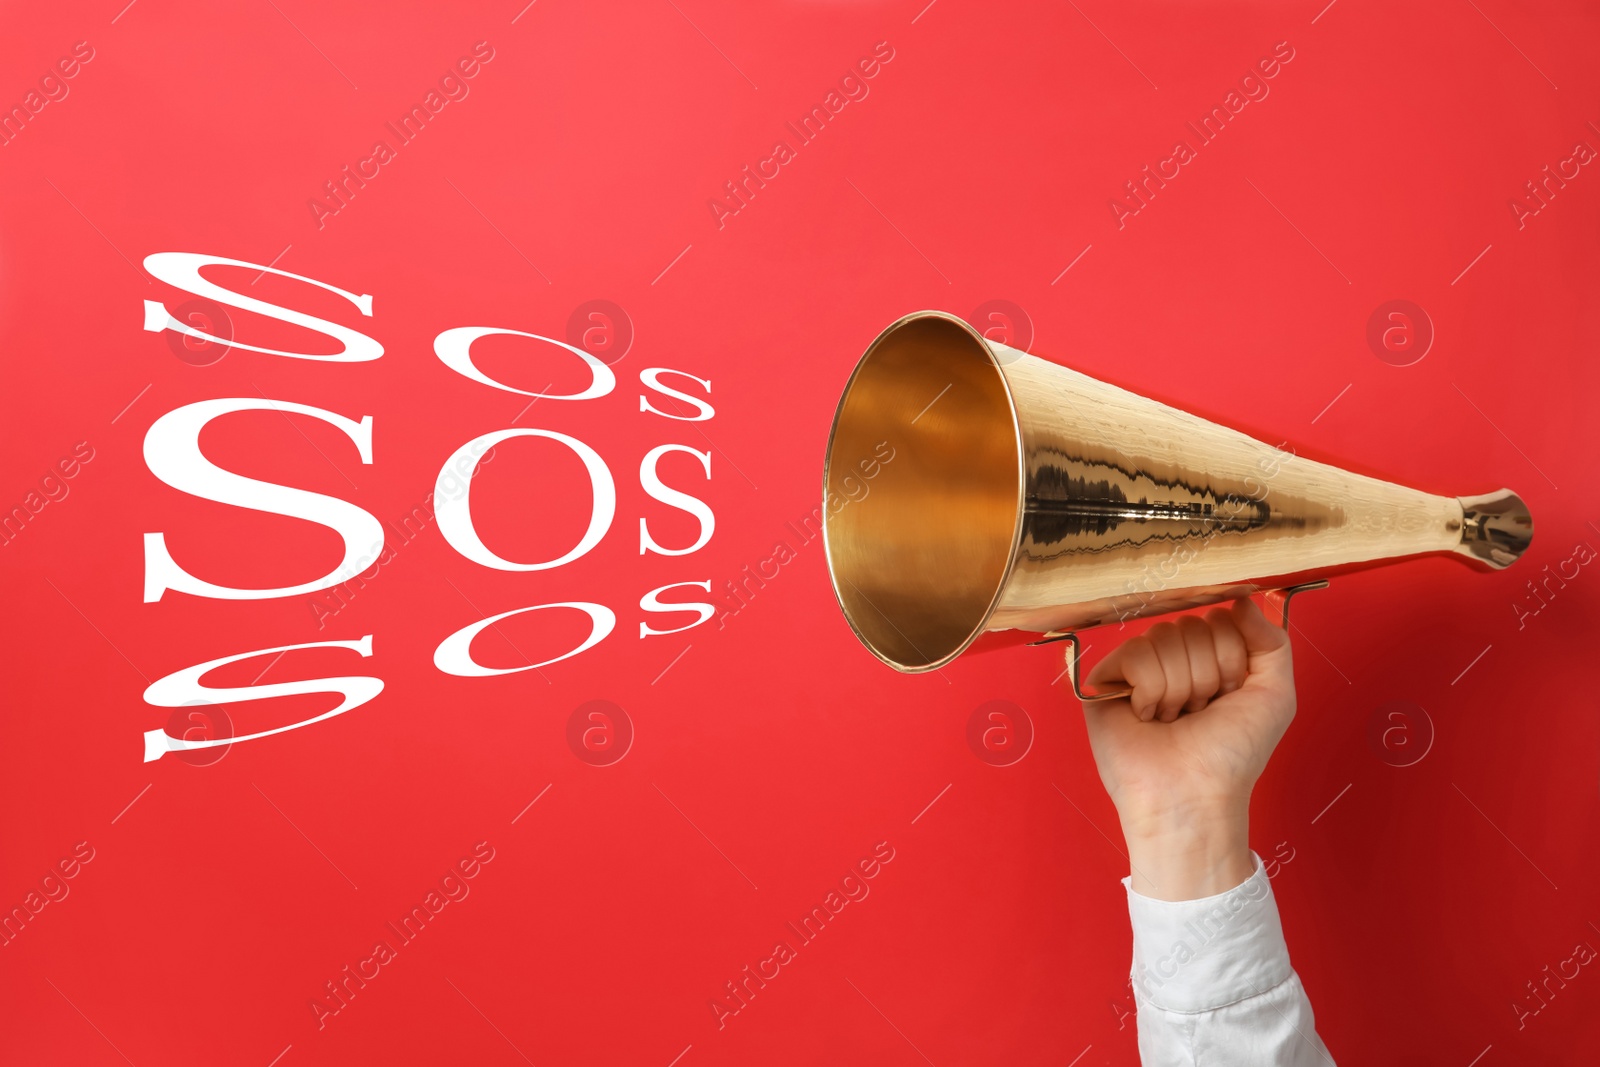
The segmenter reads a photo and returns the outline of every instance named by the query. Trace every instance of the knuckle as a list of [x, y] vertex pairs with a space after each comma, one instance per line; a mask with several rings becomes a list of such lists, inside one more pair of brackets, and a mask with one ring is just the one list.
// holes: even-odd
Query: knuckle
[[1164, 674], [1158, 665], [1143, 664], [1125, 673], [1127, 678], [1132, 686], [1153, 698], [1159, 697], [1166, 689]]

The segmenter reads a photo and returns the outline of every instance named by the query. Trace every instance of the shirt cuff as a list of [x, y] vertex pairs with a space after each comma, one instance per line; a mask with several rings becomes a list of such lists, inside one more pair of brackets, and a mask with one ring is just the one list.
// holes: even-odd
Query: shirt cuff
[[1131, 878], [1124, 878], [1133, 933], [1133, 980], [1137, 994], [1153, 1006], [1174, 1012], [1193, 1013], [1208, 1011], [1266, 992], [1290, 978], [1292, 971], [1271, 886], [1260, 857], [1252, 852], [1254, 873], [1239, 886], [1216, 895], [1195, 900], [1172, 902], [1146, 897], [1131, 890]]

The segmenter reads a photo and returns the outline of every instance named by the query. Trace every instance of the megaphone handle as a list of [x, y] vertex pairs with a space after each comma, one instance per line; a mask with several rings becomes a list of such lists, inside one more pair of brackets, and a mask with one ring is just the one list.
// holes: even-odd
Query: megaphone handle
[[[1081, 645], [1076, 632], [1068, 631], [1059, 635], [1052, 635], [1046, 640], [1063, 640], [1069, 644], [1066, 671], [1076, 696], [1081, 702], [1095, 702], [1130, 697], [1133, 690], [1128, 688], [1090, 693], [1083, 692], [1079, 681], [1081, 664]], [[1295, 595], [1310, 590], [1326, 588], [1330, 584], [1326, 578], [1313, 581], [1266, 591], [1268, 597], [1278, 595], [1281, 606], [1280, 625], [1286, 631], [1289, 627], [1289, 605]]]

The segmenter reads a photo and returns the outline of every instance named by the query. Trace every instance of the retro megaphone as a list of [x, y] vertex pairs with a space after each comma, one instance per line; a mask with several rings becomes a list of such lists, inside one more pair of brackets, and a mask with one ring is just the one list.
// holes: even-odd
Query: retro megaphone
[[1285, 627], [1292, 594], [1326, 585], [1328, 575], [1422, 554], [1453, 553], [1487, 570], [1508, 567], [1529, 548], [1533, 521], [1523, 501], [1509, 490], [1456, 499], [1426, 493], [1295, 456], [1240, 433], [995, 342], [948, 313], [922, 312], [900, 319], [881, 333], [863, 355], [844, 390], [830, 434], [824, 476], [824, 541], [833, 588], [852, 630], [876, 657], [903, 673], [934, 671], [967, 650], [1024, 642], [1070, 640], [1069, 672], [1080, 699], [1109, 699], [1129, 691], [1084, 693], [1079, 685], [1077, 630], [1279, 590]]

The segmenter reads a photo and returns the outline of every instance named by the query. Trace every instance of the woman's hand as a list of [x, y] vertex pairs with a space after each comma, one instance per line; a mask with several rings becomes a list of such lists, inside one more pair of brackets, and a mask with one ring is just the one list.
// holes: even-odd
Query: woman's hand
[[1135, 892], [1160, 899], [1182, 900], [1216, 894], [1246, 881], [1253, 869], [1247, 842], [1249, 800], [1252, 788], [1293, 717], [1296, 705], [1289, 638], [1250, 599], [1241, 599], [1230, 607], [1158, 624], [1120, 646], [1090, 671], [1086, 682], [1095, 688], [1132, 687], [1131, 698], [1084, 704], [1091, 747], [1105, 788], [1116, 806], [1128, 846]]

